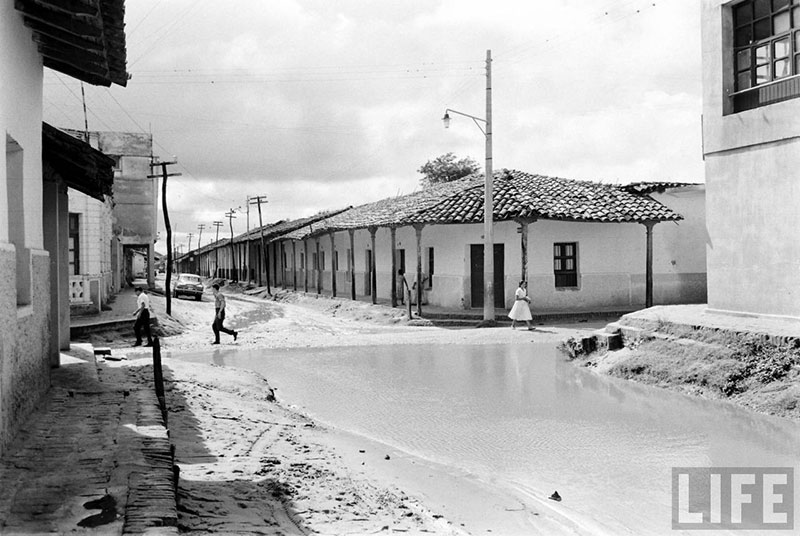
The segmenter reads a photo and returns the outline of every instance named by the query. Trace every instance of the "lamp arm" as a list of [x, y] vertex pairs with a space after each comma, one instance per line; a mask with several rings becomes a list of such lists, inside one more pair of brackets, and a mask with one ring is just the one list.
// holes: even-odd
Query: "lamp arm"
[[470, 118], [477, 122], [478, 121], [483, 122], [484, 124], [488, 122], [484, 119], [455, 110], [451, 109], [447, 108], [449, 109], [446, 109], [445, 113], [451, 112], [456, 114]]

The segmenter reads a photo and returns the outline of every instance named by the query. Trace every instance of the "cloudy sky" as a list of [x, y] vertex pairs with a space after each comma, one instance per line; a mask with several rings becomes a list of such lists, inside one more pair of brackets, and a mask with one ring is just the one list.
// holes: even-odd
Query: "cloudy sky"
[[[421, 176], [416, 170], [427, 161], [448, 152], [484, 163], [484, 137], [472, 121], [455, 115], [448, 131], [440, 120], [446, 107], [484, 118], [486, 110], [486, 50], [492, 51], [494, 167], [572, 178], [624, 183], [643, 180], [702, 181], [699, 5], [697, 0], [402, 0], [238, 0], [234, 3], [208, 0], [128, 0], [126, 8], [129, 83], [126, 88], [85, 86], [89, 130], [153, 132], [155, 155], [180, 162], [173, 170], [183, 174], [168, 181], [168, 202], [176, 244], [197, 246], [198, 225], [205, 224], [202, 245], [213, 239], [212, 221], [225, 221], [226, 210], [242, 207], [233, 224], [236, 235], [247, 230], [247, 196], [266, 196], [265, 222], [309, 216], [319, 211], [364, 203], [418, 189]], [[84, 122], [80, 82], [48, 70], [45, 79], [45, 121], [57, 126], [82, 129]], [[251, 206], [250, 226], [258, 220]]]

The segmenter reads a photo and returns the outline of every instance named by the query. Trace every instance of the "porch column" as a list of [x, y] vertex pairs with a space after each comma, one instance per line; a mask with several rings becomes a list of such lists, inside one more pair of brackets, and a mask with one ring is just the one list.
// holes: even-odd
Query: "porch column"
[[49, 364], [51, 368], [60, 367], [60, 350], [70, 350], [70, 325], [68, 243], [68, 193], [66, 185], [54, 179], [45, 178], [43, 182], [43, 215], [44, 245], [49, 254], [50, 312], [50, 329], [48, 345]]
[[520, 225], [521, 245], [521, 275], [520, 279], [526, 281], [528, 280], [528, 225], [536, 221], [536, 219], [525, 218], [525, 219], [514, 220]]
[[317, 295], [321, 294], [322, 286], [322, 274], [321, 265], [320, 248], [319, 237], [315, 237], [316, 259], [315, 267], [317, 272], [316, 282], [317, 290]]
[[337, 269], [335, 245], [335, 232], [330, 232], [331, 254], [331, 293], [332, 297], [336, 297], [337, 295], [336, 279]]
[[286, 280], [289, 279], [286, 275], [286, 268], [288, 268], [288, 262], [286, 262], [286, 240], [281, 240], [281, 283], [283, 284], [283, 288], [287, 288]]
[[646, 308], [652, 307], [653, 303], [653, 237], [652, 235], [654, 226], [657, 222], [648, 221], [643, 223], [646, 229], [646, 275], [645, 304]]
[[376, 249], [376, 235], [377, 227], [369, 227], [369, 231], [371, 239], [371, 245], [372, 251], [370, 272], [371, 270], [372, 303], [377, 305], [377, 290], [376, 285], [377, 281], [376, 272], [376, 258], [377, 254]]
[[396, 228], [392, 226], [390, 227], [391, 255], [391, 303], [392, 307], [397, 307], [397, 284], [396, 239]]
[[356, 299], [356, 288], [354, 252], [354, 229], [349, 229], [349, 241], [350, 247], [348, 264], [350, 268], [350, 277], [351, 295], [351, 299], [355, 301]]
[[308, 245], [308, 240], [306, 237], [303, 241], [303, 246], [304, 260], [303, 267], [304, 275], [303, 273], [304, 283], [304, 292], [308, 294], [308, 283], [309, 285], [308, 276], [309, 268]]
[[422, 313], [422, 289], [423, 285], [422, 272], [422, 248], [421, 244], [422, 234], [422, 230], [425, 225], [423, 224], [414, 224], [414, 227], [416, 235], [416, 251], [417, 255], [416, 262], [416, 290], [415, 288], [417, 307], [417, 315], [421, 317]]
[[296, 240], [292, 240], [292, 250], [293, 256], [292, 261], [293, 283], [293, 287], [294, 291], [297, 291], [297, 277], [296, 254]]

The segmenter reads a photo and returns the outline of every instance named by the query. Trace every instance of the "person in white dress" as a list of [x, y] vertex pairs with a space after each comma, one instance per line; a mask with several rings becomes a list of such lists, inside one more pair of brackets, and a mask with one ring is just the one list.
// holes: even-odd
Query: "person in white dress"
[[533, 329], [530, 322], [532, 320], [532, 316], [529, 305], [531, 301], [527, 292], [527, 282], [523, 280], [519, 282], [519, 287], [515, 292], [515, 301], [508, 315], [509, 318], [512, 319], [512, 329], [515, 329], [516, 321], [521, 320], [525, 321], [529, 330]]

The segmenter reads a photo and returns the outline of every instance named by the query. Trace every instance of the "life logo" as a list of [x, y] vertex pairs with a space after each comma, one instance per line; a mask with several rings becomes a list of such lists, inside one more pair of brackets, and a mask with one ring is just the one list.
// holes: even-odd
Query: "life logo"
[[794, 467], [672, 467], [672, 528], [682, 530], [792, 530], [794, 526]]

